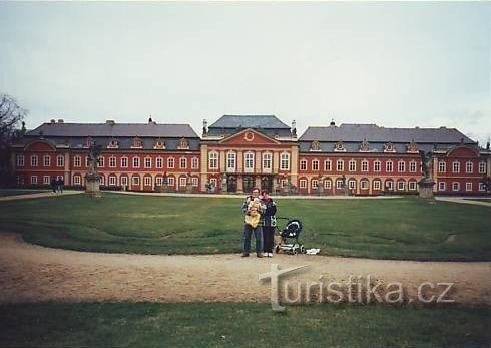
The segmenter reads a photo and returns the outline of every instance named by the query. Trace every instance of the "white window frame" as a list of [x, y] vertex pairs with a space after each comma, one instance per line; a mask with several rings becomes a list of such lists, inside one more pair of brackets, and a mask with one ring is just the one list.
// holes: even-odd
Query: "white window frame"
[[438, 185], [438, 191], [442, 192], [445, 191], [446, 191], [446, 182], [439, 182]]
[[446, 162], [442, 160], [438, 162], [438, 171], [441, 173], [445, 173], [446, 171]]
[[57, 155], [56, 162], [57, 167], [63, 167], [65, 162], [64, 160], [64, 156], [62, 155]]
[[43, 184], [45, 185], [49, 185], [50, 183], [50, 176], [43, 176]]
[[163, 157], [159, 157], [161, 156], [157, 157], [155, 160], [156, 166], [156, 168], [160, 168], [159, 169], [163, 168]]
[[31, 156], [31, 167], [37, 167], [39, 162], [38, 159], [39, 161], [38, 155], [34, 154], [32, 155]]
[[192, 187], [198, 187], [199, 185], [198, 178], [196, 177], [191, 177], [191, 183]]
[[376, 190], [381, 190], [382, 184], [383, 183], [379, 180], [374, 180], [373, 183], [373, 189]]
[[397, 187], [398, 191], [405, 191], [406, 185], [407, 184], [403, 181], [398, 181], [397, 183]]
[[168, 177], [167, 180], [167, 186], [170, 187], [175, 187], [175, 178], [173, 177]]
[[374, 171], [377, 172], [381, 172], [381, 163], [383, 163], [379, 160], [375, 160], [374, 163]]
[[186, 187], [187, 183], [187, 178], [185, 177], [180, 177], [179, 180], [179, 187]]
[[264, 152], [262, 156], [262, 163], [263, 171], [266, 172], [270, 172], [272, 171], [273, 161], [273, 154], [270, 152]]
[[111, 168], [115, 168], [116, 166], [116, 158], [115, 156], [111, 156], [110, 158], [109, 156], [109, 167]]
[[74, 155], [74, 167], [81, 167], [81, 157], [80, 155], [76, 155], [75, 157]]
[[356, 171], [356, 160], [352, 159], [349, 162], [349, 171], [352, 172]]
[[486, 191], [484, 183], [481, 183], [480, 181], [479, 186], [479, 192], [484, 192]]
[[255, 164], [255, 153], [250, 151], [249, 151], [245, 153], [244, 154], [244, 171], [247, 172], [254, 172]]
[[460, 162], [458, 161], [453, 161], [452, 164], [452, 172], [455, 173], [460, 173]]
[[300, 170], [305, 171], [307, 170], [307, 165], [308, 161], [305, 159], [301, 159], [300, 162]]
[[134, 186], [140, 186], [140, 177], [138, 176], [134, 176], [132, 177], [131, 178], [131, 185]]
[[187, 158], [185, 157], [180, 157], [179, 162], [179, 168], [182, 169], [187, 169]]
[[23, 154], [17, 154], [16, 157], [16, 166], [19, 167], [24, 167], [25, 165], [25, 158]]
[[416, 172], [417, 170], [417, 162], [415, 160], [411, 160], [413, 161], [410, 161], [409, 166], [409, 172]]
[[320, 165], [320, 161], [318, 159], [314, 159], [313, 161], [312, 159], [312, 170], [315, 171], [319, 171]]
[[31, 175], [30, 180], [31, 185], [37, 185], [38, 183], [38, 177], [36, 176], [32, 176]]
[[460, 191], [460, 183], [458, 182], [453, 182], [452, 185], [452, 191], [455, 192], [456, 192]]
[[43, 166], [47, 167], [51, 166], [51, 156], [49, 155], [44, 155], [43, 158]]
[[332, 169], [332, 160], [328, 159], [327, 158], [324, 162], [324, 170], [327, 171], [331, 171]]
[[325, 181], [324, 179], [324, 189], [330, 190], [331, 188], [332, 190], [332, 181], [330, 179], [326, 179]]
[[472, 192], [473, 188], [473, 183], [471, 182], [466, 182], [465, 187], [466, 192]]
[[167, 160], [167, 168], [174, 168], [175, 164], [175, 160], [174, 157], [168, 157]]
[[369, 170], [369, 161], [365, 159], [366, 160], [362, 160], [361, 165], [361, 171], [364, 172], [368, 172]]
[[406, 172], [406, 162], [404, 160], [400, 160], [398, 163], [398, 172]]
[[128, 177], [126, 176], [121, 176], [120, 179], [121, 186], [128, 186]]
[[303, 179], [299, 180], [299, 187], [302, 189], [306, 189], [307, 187], [307, 181], [306, 179]]
[[341, 179], [337, 179], [336, 182], [336, 189], [340, 190], [341, 189], [343, 188], [343, 180]]
[[361, 180], [360, 183], [360, 189], [363, 190], [368, 190], [370, 186], [370, 184], [368, 180]]
[[480, 161], [479, 164], [479, 173], [481, 174], [486, 173], [486, 162], [484, 161]]
[[159, 176], [160, 177], [156, 177], [155, 180], [155, 185], [158, 186], [162, 186], [163, 182], [163, 177]]
[[152, 178], [149, 176], [145, 176], [144, 179], [144, 186], [152, 186]]
[[121, 168], [127, 168], [128, 166], [128, 157], [126, 156], [122, 156], [120, 160], [120, 164]]
[[392, 160], [388, 160], [387, 162], [386, 160], [386, 172], [393, 172], [393, 166], [394, 164]]
[[132, 168], [140, 168], [141, 163], [140, 162], [140, 157], [136, 156], [132, 157]]
[[473, 162], [471, 161], [467, 161], [466, 164], [466, 173], [473, 173], [474, 169]]
[[336, 168], [338, 172], [343, 171], [344, 171], [344, 160], [340, 159], [339, 158], [336, 162]]
[[235, 152], [228, 152], [226, 156], [227, 160], [227, 170], [228, 172], [232, 172], [236, 170], [237, 156]]
[[392, 181], [386, 181], [385, 184], [385, 188], [389, 191], [393, 191], [394, 189], [394, 182]]
[[283, 170], [290, 170], [290, 153], [289, 153], [283, 152], [285, 153], [281, 153], [280, 160], [280, 169]]
[[110, 177], [109, 175], [108, 182], [109, 186], [117, 186], [117, 177], [113, 175], [111, 175]]
[[416, 182], [412, 181], [411, 180], [408, 184], [408, 190], [411, 191], [415, 191], [417, 187]]
[[79, 175], [75, 175], [73, 178], [74, 185], [80, 186], [81, 184], [81, 177]]
[[144, 168], [152, 168], [152, 158], [148, 156], [144, 157]]
[[192, 157], [191, 162], [191, 169], [198, 169], [199, 167], [199, 158], [197, 157]]
[[208, 168], [211, 169], [218, 169], [218, 152], [214, 151], [212, 151], [208, 153]]
[[98, 158], [97, 167], [102, 168], [104, 167], [104, 156], [102, 155], [101, 154]]
[[357, 184], [356, 180], [352, 179], [348, 181], [348, 188], [351, 190], [355, 190], [357, 188]]

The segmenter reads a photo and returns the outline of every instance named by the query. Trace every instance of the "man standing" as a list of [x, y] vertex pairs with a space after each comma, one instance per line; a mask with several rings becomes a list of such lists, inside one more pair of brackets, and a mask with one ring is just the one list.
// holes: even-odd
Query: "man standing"
[[243, 238], [244, 240], [242, 257], [249, 257], [251, 246], [252, 233], [254, 234], [256, 241], [256, 249], [257, 257], [262, 258], [263, 256], [263, 244], [262, 217], [265, 207], [259, 196], [259, 189], [255, 188], [253, 191], [252, 196], [247, 197], [242, 206], [242, 211], [244, 215], [244, 225]]

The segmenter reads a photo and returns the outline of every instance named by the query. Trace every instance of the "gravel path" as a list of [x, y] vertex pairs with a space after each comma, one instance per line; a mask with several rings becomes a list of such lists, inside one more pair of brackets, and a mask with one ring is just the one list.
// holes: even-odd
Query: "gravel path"
[[273, 259], [241, 258], [237, 255], [166, 256], [88, 253], [46, 248], [25, 243], [17, 234], [0, 233], [0, 303], [51, 301], [75, 302], [110, 301], [190, 302], [197, 301], [216, 302], [268, 302], [271, 294], [270, 284], [261, 284], [258, 279], [259, 275], [269, 271], [272, 263], [279, 264], [281, 268], [305, 265], [311, 266], [308, 271], [295, 276], [292, 281], [303, 281], [319, 282], [319, 277], [339, 281], [346, 281], [350, 275], [370, 276], [385, 284], [392, 281], [402, 282], [407, 289], [409, 296], [415, 296], [418, 285], [422, 282], [455, 282], [455, 288], [451, 295], [458, 303], [491, 306], [491, 262], [459, 263], [367, 260], [359, 259], [302, 255], [298, 256], [276, 255]]

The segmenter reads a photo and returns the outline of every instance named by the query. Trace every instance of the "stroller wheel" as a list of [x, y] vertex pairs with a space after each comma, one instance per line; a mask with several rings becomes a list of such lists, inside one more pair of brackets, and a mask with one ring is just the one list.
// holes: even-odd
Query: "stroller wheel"
[[276, 254], [279, 254], [280, 250], [280, 247], [278, 246], [276, 246], [275, 251]]
[[302, 244], [300, 247], [300, 252], [301, 254], [305, 254], [306, 252], [306, 250], [304, 246]]

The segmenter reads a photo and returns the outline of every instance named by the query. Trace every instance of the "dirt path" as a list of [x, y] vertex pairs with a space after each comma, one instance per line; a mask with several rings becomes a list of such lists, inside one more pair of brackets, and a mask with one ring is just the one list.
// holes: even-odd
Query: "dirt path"
[[424, 281], [456, 283], [452, 297], [459, 303], [491, 306], [491, 262], [467, 263], [455, 263], [387, 261], [314, 256], [299, 256], [277, 255], [272, 259], [241, 258], [237, 255], [167, 256], [86, 253], [46, 248], [25, 243], [18, 235], [1, 233], [0, 238], [0, 303], [46, 301], [51, 300], [72, 302], [91, 301], [149, 301], [153, 302], [228, 301], [268, 302], [271, 294], [270, 284], [261, 284], [258, 280], [258, 275], [269, 271], [272, 263], [277, 263], [283, 268], [299, 265], [310, 265], [309, 271], [295, 277], [296, 280], [318, 282], [321, 275], [326, 279], [346, 281], [350, 275], [370, 276], [385, 283], [396, 281], [402, 282], [411, 296], [415, 295], [417, 286]]

